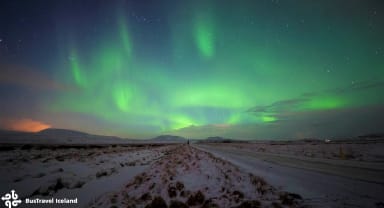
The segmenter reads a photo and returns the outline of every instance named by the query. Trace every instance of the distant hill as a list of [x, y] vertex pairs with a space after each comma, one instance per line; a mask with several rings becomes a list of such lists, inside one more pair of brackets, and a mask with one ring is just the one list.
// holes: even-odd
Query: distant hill
[[161, 142], [186, 142], [187, 140], [183, 137], [171, 135], [161, 135], [151, 139], [152, 141]]
[[100, 142], [106, 142], [113, 141], [118, 142], [124, 139], [114, 136], [111, 136], [95, 135], [73, 130], [63, 129], [59, 129], [49, 128], [36, 133], [37, 134], [43, 137], [49, 138], [50, 139], [54, 139], [58, 137], [62, 139], [73, 140], [73, 141], [80, 140], [89, 140], [93, 141], [94, 140]]
[[132, 140], [127, 139], [123, 139], [114, 136], [110, 136], [94, 135], [74, 130], [60, 129], [49, 128], [35, 133], [14, 131], [0, 130], [0, 143], [28, 143], [35, 144], [33, 143], [52, 144], [95, 144], [102, 143], [100, 144], [111, 143], [124, 143]]
[[91, 136], [90, 134], [83, 132], [73, 130], [63, 129], [50, 128], [43, 130], [36, 133], [36, 134], [43, 136], [57, 136], [57, 135], [69, 137], [84, 137]]
[[231, 139], [218, 136], [211, 136], [213, 137], [209, 137], [203, 140], [200, 140], [200, 142], [205, 143], [203, 142], [210, 143], [228, 143], [233, 142], [235, 141]]
[[369, 139], [367, 140], [372, 139], [382, 139], [384, 138], [384, 134], [382, 133], [370, 133], [372, 134], [367, 134], [358, 136], [359, 139]]
[[218, 136], [212, 136], [214, 137], [209, 137], [205, 139], [205, 141], [210, 142], [218, 142], [229, 141], [230, 139], [225, 138]]
[[27, 132], [16, 131], [10, 130], [0, 130], [0, 138], [7, 136], [17, 136], [30, 134]]

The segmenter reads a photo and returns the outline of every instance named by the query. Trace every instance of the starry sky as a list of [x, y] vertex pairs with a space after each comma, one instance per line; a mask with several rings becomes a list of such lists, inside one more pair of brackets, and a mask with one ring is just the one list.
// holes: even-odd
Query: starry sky
[[113, 0], [109, 1], [85, 0], [49, 1], [6, 0], [1, 2], [0, 15], [0, 129], [35, 131], [51, 127], [73, 129], [96, 134], [115, 135], [130, 138], [148, 138], [162, 134], [171, 134], [194, 138], [204, 138], [210, 136], [220, 136], [239, 139], [258, 139], [343, 137], [382, 132], [384, 128], [384, 5], [381, 0], [326, 0], [318, 1], [296, 0], [185, 0]]

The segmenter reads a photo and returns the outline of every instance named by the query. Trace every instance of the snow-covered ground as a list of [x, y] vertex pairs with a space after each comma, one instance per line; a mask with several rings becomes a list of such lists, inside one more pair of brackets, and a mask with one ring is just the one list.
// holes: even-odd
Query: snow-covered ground
[[[328, 143], [317, 141], [311, 141], [307, 142], [303, 141], [278, 141], [246, 143], [230, 143], [230, 146], [239, 149], [246, 151], [275, 154], [287, 156], [294, 156], [310, 158], [318, 158], [348, 161], [356, 161], [379, 162], [384, 162], [384, 140], [366, 141], [357, 140], [357, 141], [350, 140], [348, 141], [340, 142], [336, 141]], [[217, 143], [221, 146], [227, 146], [224, 142], [224, 144]]]
[[[300, 195], [287, 192], [272, 186], [261, 177], [241, 170], [225, 160], [219, 159], [208, 153], [185, 144], [169, 145], [160, 145], [155, 146], [151, 145], [134, 146], [124, 145], [102, 146], [95, 147], [89, 146], [60, 147], [56, 146], [21, 146], [11, 150], [3, 149], [0, 153], [1, 176], [0, 183], [0, 191], [2, 195], [14, 189], [22, 199], [27, 198], [78, 198], [78, 204], [66, 205], [73, 207], [195, 207], [296, 207], [304, 205]], [[49, 207], [49, 205], [38, 204], [34, 207]], [[32, 207], [22, 203], [19, 207]]]
[[82, 146], [71, 147], [48, 146], [41, 148], [32, 146], [17, 148], [13, 150], [5, 151], [0, 151], [0, 190], [1, 196], [13, 189], [15, 189], [20, 198], [48, 198], [52, 197], [61, 198], [78, 198], [78, 203], [75, 207], [84, 206], [106, 192], [121, 188], [125, 182], [130, 180], [136, 175], [146, 170], [150, 164], [162, 157], [165, 151], [173, 147], [172, 145], [155, 147], [151, 145], [134, 146], [121, 146], [117, 145], [92, 147]]
[[[67, 205], [64, 207], [182, 207], [306, 207], [384, 207], [384, 167], [381, 158], [382, 152], [377, 150], [383, 147], [381, 143], [364, 146], [366, 144], [343, 144], [340, 151], [340, 144], [282, 144], [234, 143], [224, 144], [220, 143], [210, 144], [147, 144], [100, 144], [30, 145], [2, 146], [0, 153], [0, 196], [14, 189], [21, 198], [78, 198], [78, 204]], [[51, 207], [39, 204], [34, 207]], [[31, 207], [21, 203], [20, 207]], [[349, 157], [351, 151], [355, 155]]]
[[[195, 145], [198, 148], [207, 151], [222, 159], [230, 162], [234, 164], [244, 171], [250, 172], [263, 178], [269, 183], [276, 187], [280, 187], [284, 190], [294, 192], [303, 196], [305, 202], [310, 205], [317, 207], [384, 207], [384, 162], [381, 160], [383, 152], [377, 150], [384, 147], [382, 143], [372, 144], [320, 144], [316, 145], [306, 144], [280, 144], [282, 145], [240, 143], [236, 144], [216, 144]], [[355, 157], [340, 157], [340, 146], [349, 154], [357, 155]], [[332, 157], [324, 157], [324, 155], [335, 155]]]
[[270, 185], [262, 178], [244, 171], [240, 171], [237, 167], [226, 161], [219, 159], [208, 153], [187, 145], [179, 145], [178, 147], [169, 152], [160, 160], [152, 164], [149, 170], [137, 176], [126, 184], [124, 188], [115, 191], [103, 196], [91, 204], [92, 207], [167, 207], [261, 207], [296, 207], [303, 206], [301, 196], [293, 193], [285, 192]]

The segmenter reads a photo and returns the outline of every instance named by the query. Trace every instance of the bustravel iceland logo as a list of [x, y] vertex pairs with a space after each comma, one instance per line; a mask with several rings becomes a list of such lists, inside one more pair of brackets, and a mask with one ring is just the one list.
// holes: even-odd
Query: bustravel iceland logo
[[15, 191], [16, 190], [11, 190], [11, 193], [8, 193], [1, 197], [1, 198], [4, 202], [6, 207], [10, 208], [18, 206], [18, 205], [23, 202], [19, 199], [18, 200], [18, 196]]

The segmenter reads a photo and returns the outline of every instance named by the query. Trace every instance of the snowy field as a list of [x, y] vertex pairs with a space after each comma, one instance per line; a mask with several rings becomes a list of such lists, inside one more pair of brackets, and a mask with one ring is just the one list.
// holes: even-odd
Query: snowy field
[[86, 206], [88, 202], [107, 192], [120, 188], [125, 183], [141, 172], [146, 171], [152, 163], [162, 157], [165, 152], [175, 147], [171, 145], [147, 145], [67, 145], [63, 146], [55, 145], [25, 145], [17, 147], [3, 147], [3, 151], [0, 152], [0, 163], [1, 167], [0, 172], [0, 191], [2, 195], [12, 189], [16, 190], [18, 195], [22, 198], [48, 198], [52, 197], [63, 198], [69, 198], [78, 197], [78, 203], [75, 207], [82, 207]]
[[305, 200], [307, 205], [315, 207], [384, 207], [384, 144], [382, 141], [372, 142], [349, 142], [336, 143], [300, 142], [228, 143], [230, 144], [223, 144], [217, 143], [200, 145], [196, 146], [200, 149], [210, 152], [217, 157], [230, 162], [244, 171], [250, 172], [263, 178], [272, 185], [301, 195]]
[[[341, 144], [279, 144], [257, 143], [203, 144], [148, 144], [86, 145], [16, 145], [2, 146], [0, 153], [0, 191], [2, 196], [13, 188], [21, 198], [78, 198], [78, 203], [63, 205], [62, 207], [203, 207], [373, 207], [384, 207], [384, 161], [380, 150], [384, 147], [382, 143], [368, 144], [343, 144], [340, 151]], [[40, 203], [37, 207], [51, 207]], [[20, 207], [31, 207], [21, 203]]]

